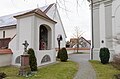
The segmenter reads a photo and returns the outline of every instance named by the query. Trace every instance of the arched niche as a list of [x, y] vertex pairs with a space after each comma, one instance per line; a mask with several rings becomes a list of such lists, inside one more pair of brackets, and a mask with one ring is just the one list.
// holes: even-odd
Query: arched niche
[[16, 56], [15, 62], [16, 64], [20, 64], [21, 57], [19, 55], [17, 58]]
[[42, 24], [41, 26], [40, 24], [39, 31], [39, 50], [47, 50], [51, 49], [51, 40], [52, 34], [51, 33], [51, 29], [48, 25]]
[[41, 65], [43, 63], [50, 62], [51, 60], [50, 56], [49, 55], [45, 55], [42, 59], [41, 61]]

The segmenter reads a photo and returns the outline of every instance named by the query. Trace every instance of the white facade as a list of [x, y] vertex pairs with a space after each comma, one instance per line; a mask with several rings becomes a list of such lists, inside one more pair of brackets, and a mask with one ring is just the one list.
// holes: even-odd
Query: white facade
[[7, 66], [11, 65], [12, 59], [12, 54], [0, 54], [0, 67], [3, 66]]
[[109, 48], [111, 55], [111, 59], [112, 57], [112, 55], [115, 53], [120, 53], [119, 47], [120, 48], [118, 44], [115, 43], [113, 38], [116, 36], [118, 37], [118, 35], [116, 34], [120, 33], [120, 0], [93, 0], [93, 45], [94, 43], [93, 47], [94, 45], [93, 52], [94, 50], [93, 55], [94, 56], [93, 59], [99, 59], [99, 51], [101, 47], [105, 47]]
[[[14, 27], [12, 28], [0, 29], [0, 38], [3, 38], [3, 32], [5, 32], [5, 38], [10, 38], [14, 37], [14, 36], [16, 33], [16, 28]], [[15, 26], [15, 25], [14, 24], [14, 26]]]
[[[22, 55], [24, 51], [24, 46], [22, 44], [24, 43], [25, 39], [29, 44], [28, 48], [32, 48], [34, 49], [37, 60], [37, 65], [39, 66], [55, 62], [56, 60], [56, 54], [55, 49], [57, 46], [57, 35], [60, 34], [63, 36], [63, 41], [61, 43], [62, 47], [64, 47], [66, 42], [65, 41], [66, 36], [65, 33], [59, 14], [57, 10], [55, 12], [57, 11], [57, 14], [55, 15], [55, 19], [50, 15], [54, 14], [52, 12], [53, 8], [55, 11], [55, 4], [51, 6], [45, 14], [44, 10], [43, 12], [38, 9], [30, 10], [34, 12], [30, 12], [29, 14], [29, 10], [27, 14], [27, 12], [22, 12], [22, 14], [14, 15], [15, 16], [14, 19], [15, 20], [13, 24], [17, 23], [14, 28], [10, 27], [9, 25], [4, 25], [9, 27], [8, 28], [4, 27], [0, 27], [0, 38], [3, 38], [3, 31], [5, 31], [5, 38], [14, 38], [10, 41], [9, 46], [10, 50], [11, 49], [13, 53], [12, 58], [12, 65], [16, 65], [20, 66], [20, 59], [20, 55]], [[48, 32], [47, 43], [47, 49], [45, 50], [41, 50], [40, 47], [40, 34], [41, 34], [40, 30], [41, 28], [39, 27], [43, 27], [46, 28]], [[50, 60], [50, 61], [43, 63], [42, 62], [42, 61], [45, 56], [49, 56]], [[13, 23], [11, 22], [7, 21], [10, 23]], [[12, 17], [10, 16], [12, 18], [13, 18], [13, 14]], [[47, 9], [49, 6], [46, 8]], [[1, 21], [1, 17], [0, 19]], [[19, 60], [17, 60], [18, 58]], [[6, 17], [5, 18], [6, 20]]]
[[67, 37], [65, 33], [65, 32], [61, 19], [56, 5], [54, 4], [48, 11], [46, 14], [51, 18], [57, 22], [55, 26], [55, 48], [58, 48], [58, 44], [57, 37], [60, 33], [61, 34], [63, 39], [62, 38], [61, 44], [61, 48], [64, 47], [65, 47], [66, 43], [66, 39]]

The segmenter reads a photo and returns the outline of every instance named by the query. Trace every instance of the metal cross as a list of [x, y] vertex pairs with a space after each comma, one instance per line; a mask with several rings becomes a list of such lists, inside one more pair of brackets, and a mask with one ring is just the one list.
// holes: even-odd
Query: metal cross
[[27, 53], [27, 48], [29, 44], [28, 44], [26, 40], [25, 39], [25, 43], [21, 44], [24, 45], [24, 53]]

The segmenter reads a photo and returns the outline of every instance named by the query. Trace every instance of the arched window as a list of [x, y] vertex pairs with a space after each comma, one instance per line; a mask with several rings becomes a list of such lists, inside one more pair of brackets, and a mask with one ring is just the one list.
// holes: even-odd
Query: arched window
[[39, 29], [39, 50], [46, 50], [50, 49], [50, 45], [51, 37], [51, 31], [50, 27], [45, 25], [41, 25]]
[[44, 63], [52, 61], [51, 60], [50, 56], [48, 55], [46, 55], [42, 58], [41, 63]]
[[20, 56], [18, 56], [15, 61], [16, 64], [20, 64]]

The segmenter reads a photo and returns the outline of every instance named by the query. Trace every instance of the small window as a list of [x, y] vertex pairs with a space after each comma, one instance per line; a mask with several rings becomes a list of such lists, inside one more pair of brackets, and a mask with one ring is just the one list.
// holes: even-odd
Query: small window
[[3, 38], [5, 38], [5, 31], [3, 31]]

